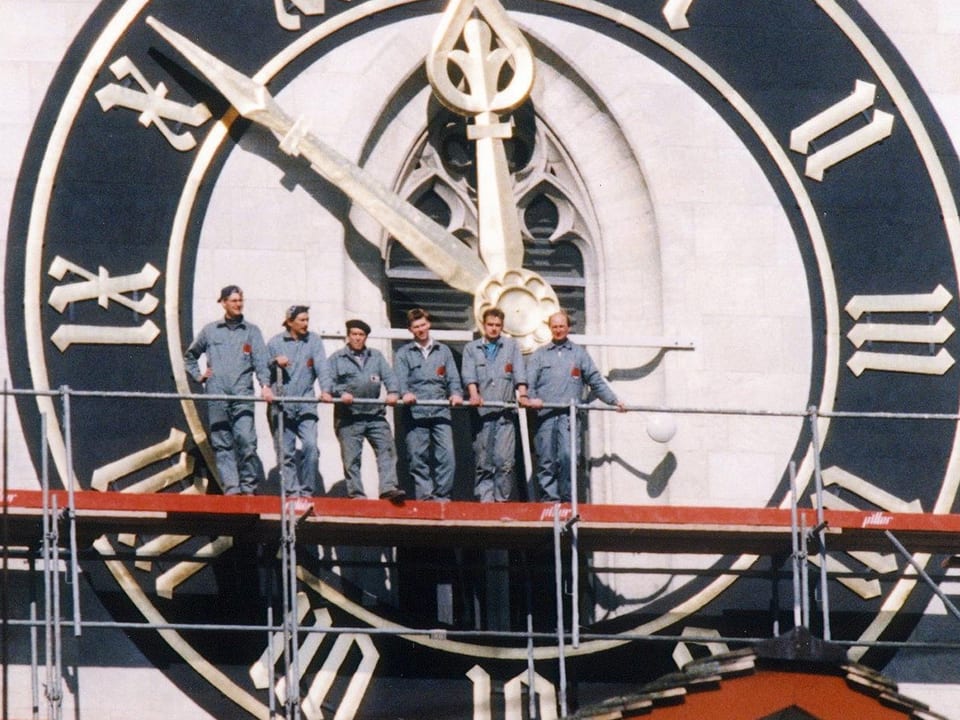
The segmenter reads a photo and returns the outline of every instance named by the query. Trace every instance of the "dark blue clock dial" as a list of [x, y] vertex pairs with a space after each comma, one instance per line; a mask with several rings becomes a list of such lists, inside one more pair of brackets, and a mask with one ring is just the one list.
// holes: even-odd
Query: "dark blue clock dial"
[[[548, 2], [504, 2], [523, 22], [550, 17], [590, 28], [651, 59], [695, 90], [731, 128], [765, 174], [797, 238], [809, 299], [812, 346], [794, 348], [812, 359], [808, 403], [833, 412], [955, 413], [960, 405], [960, 338], [934, 330], [942, 322], [960, 328], [959, 238], [955, 237], [958, 167], [944, 130], [905, 61], [855, 2], [695, 2], [688, 11], [689, 29], [670, 29], [659, 2]], [[281, 28], [272, 2], [108, 1], [93, 14], [64, 59], [37, 121], [20, 175], [10, 224], [5, 283], [9, 360], [16, 388], [177, 392], [171, 328], [191, 338], [197, 245], [220, 170], [240, 144], [264, 131], [236, 120], [201, 178], [180, 249], [169, 246], [183, 191], [204, 140], [230, 109], [227, 102], [143, 22], [150, 14], [250, 76], [310, 29], [342, 16], [344, 27], [298, 55], [268, 83], [274, 94], [332, 49], [389, 25], [440, 11], [437, 2], [327, 2], [324, 15], [300, 15], [300, 31]], [[526, 673], [525, 642], [469, 640], [458, 646], [376, 635], [353, 644], [325, 701], [347, 695], [352, 674], [367, 660], [376, 662], [357, 717], [461, 717], [472, 701], [471, 667], [478, 666], [501, 686]], [[933, 513], [955, 510], [956, 423], [834, 417], [822, 437], [822, 465], [833, 472], [829, 493], [854, 507], [884, 509], [862, 484]], [[155, 561], [148, 573], [121, 562], [138, 591], [125, 593], [99, 557], [84, 562], [85, 577], [117, 620], [136, 620], [150, 605], [171, 622], [262, 622], [266, 599], [278, 590], [268, 550], [238, 541], [189, 581], [190, 592], [158, 597], [156, 580], [176, 564], [174, 559]], [[210, 475], [190, 422], [179, 402], [82, 398], [73, 399], [73, 461], [80, 486], [91, 488], [98, 470], [141, 449], [173, 444], [156, 455], [160, 468], [186, 457], [190, 464], [172, 492]], [[481, 554], [468, 548], [424, 554], [401, 550], [399, 575], [407, 584], [394, 604], [371, 602], [361, 585], [338, 578], [314, 551], [302, 557], [315, 582], [305, 584], [309, 623], [354, 626], [360, 609], [411, 627], [435, 624], [435, 608], [423, 616], [413, 596], [444, 583], [467, 596], [483, 584], [463, 570]], [[132, 635], [142, 650], [213, 716], [260, 712], [268, 692], [250, 676], [264, 649], [263, 637], [184, 632], [185, 642], [224, 673], [217, 682], [185, 663], [183, 649], [146, 632]], [[786, 623], [787, 606], [770, 612], [771, 580], [783, 558], [761, 560], [720, 595], [706, 599], [682, 622], [730, 637], [768, 635], [774, 616]], [[599, 700], [674, 669], [671, 642], [609, 647], [571, 655], [569, 673], [583, 703]], [[834, 596], [834, 638], [906, 638], [930, 598], [925, 590], [910, 588], [895, 620], [876, 620], [882, 604], [901, 581], [899, 572], [881, 573], [876, 594], [840, 589]], [[584, 633], [629, 633], [656, 625], [659, 632], [675, 636], [680, 624], [656, 621], [703, 592], [736, 558], [723, 557], [706, 574], [613, 621], [590, 624]], [[514, 556], [507, 596], [524, 608], [524, 583], [533, 585], [537, 631], [553, 629], [551, 549], [539, 556]], [[338, 640], [326, 636], [304, 671], [304, 694]], [[54, 407], [23, 396], [17, 404], [24, 428], [39, 427], [39, 414]], [[122, 490], [158, 471], [153, 463], [97, 489]], [[457, 597], [451, 627], [468, 628], [478, 620], [468, 602]], [[137, 118], [162, 81], [167, 99], [147, 125]], [[853, 96], [864, 99], [838, 119], [816, 119]], [[806, 458], [813, 437], [808, 427], [796, 438], [795, 460]], [[767, 503], [780, 506], [788, 496], [787, 468]], [[303, 176], [296, 159], [275, 153], [288, 179]], [[598, 584], [582, 590], [594, 604], [615, 603]], [[193, 537], [181, 549], [183, 558], [216, 539]], [[508, 630], [526, 629], [524, 611], [505, 618]], [[346, 207], [336, 188], [323, 186], [331, 207]], [[556, 684], [556, 663], [543, 661], [537, 671]], [[31, 451], [39, 468], [39, 437], [30, 435]], [[851, 570], [870, 573], [861, 562], [844, 557]], [[259, 587], [261, 600], [245, 602], [249, 587]], [[835, 20], [847, 16], [856, 30], [845, 32]], [[930, 329], [905, 337], [902, 329], [917, 325]], [[117, 537], [108, 539], [113, 550], [130, 551]], [[615, 10], [636, 22], [614, 24]], [[879, 666], [887, 657], [867, 654]], [[105, 39], [110, 50], [94, 54]]]

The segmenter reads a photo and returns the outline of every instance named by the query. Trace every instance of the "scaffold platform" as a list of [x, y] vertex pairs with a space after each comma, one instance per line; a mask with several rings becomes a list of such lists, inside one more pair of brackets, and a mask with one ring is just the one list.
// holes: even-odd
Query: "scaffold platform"
[[[575, 514], [571, 504], [408, 501], [396, 505], [385, 500], [334, 498], [292, 498], [299, 541], [323, 544], [424, 546], [433, 545], [526, 548], [552, 543], [555, 526], [559, 520], [565, 530], [576, 524], [580, 550], [653, 553], [790, 554], [792, 530], [798, 526], [810, 530], [818, 526], [817, 510], [800, 507], [794, 520], [790, 508], [695, 507], [579, 504]], [[232, 496], [78, 491], [72, 494], [78, 541], [88, 543], [105, 533], [175, 533], [199, 535], [239, 535], [255, 540], [277, 539], [281, 534], [282, 506], [278, 496]], [[884, 531], [892, 532], [913, 552], [960, 553], [960, 514], [899, 513], [823, 509], [827, 545], [832, 550], [890, 551], [890, 542]], [[33, 490], [9, 490], [3, 504], [0, 522], [6, 545], [29, 545], [40, 540], [44, 510], [43, 492]], [[47, 503], [62, 516], [69, 510], [69, 492], [51, 490]]]

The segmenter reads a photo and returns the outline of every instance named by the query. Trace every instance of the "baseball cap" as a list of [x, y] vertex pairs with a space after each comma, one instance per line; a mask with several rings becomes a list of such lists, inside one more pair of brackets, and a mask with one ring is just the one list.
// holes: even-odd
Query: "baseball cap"
[[309, 306], [296, 304], [291, 306], [286, 310], [284, 322], [281, 324], [286, 326], [286, 323], [296, 318], [299, 314], [309, 312]]

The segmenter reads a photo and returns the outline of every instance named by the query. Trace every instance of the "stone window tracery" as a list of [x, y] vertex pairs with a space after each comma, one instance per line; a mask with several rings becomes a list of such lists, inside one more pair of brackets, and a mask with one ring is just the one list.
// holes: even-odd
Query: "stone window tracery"
[[[597, 244], [597, 225], [588, 197], [572, 163], [560, 143], [528, 102], [513, 112], [514, 136], [505, 143], [514, 185], [514, 192], [525, 248], [523, 267], [536, 271], [550, 283], [563, 306], [571, 312], [575, 332], [585, 331], [586, 279], [585, 258]], [[397, 185], [400, 194], [472, 248], [477, 248], [476, 181], [473, 144], [466, 137], [466, 120], [435, 103], [430, 105], [430, 123], [408, 157]], [[408, 308], [421, 305], [431, 310], [435, 328], [473, 330], [472, 298], [443, 284], [402, 246], [391, 239], [387, 246], [386, 269], [391, 325], [405, 327], [405, 314]]]

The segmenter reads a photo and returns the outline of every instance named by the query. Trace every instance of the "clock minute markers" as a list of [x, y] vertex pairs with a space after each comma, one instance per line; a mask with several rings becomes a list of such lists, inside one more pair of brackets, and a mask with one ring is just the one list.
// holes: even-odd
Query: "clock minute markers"
[[242, 116], [268, 129], [280, 139], [280, 149], [291, 155], [303, 155], [317, 173], [335, 185], [374, 218], [420, 261], [451, 287], [473, 295], [487, 274], [483, 264], [459, 239], [391, 191], [371, 174], [311, 134], [303, 118], [295, 120], [288, 115], [264, 86], [224, 63], [153, 17], [147, 17], [146, 22], [190, 62], [236, 109]]

